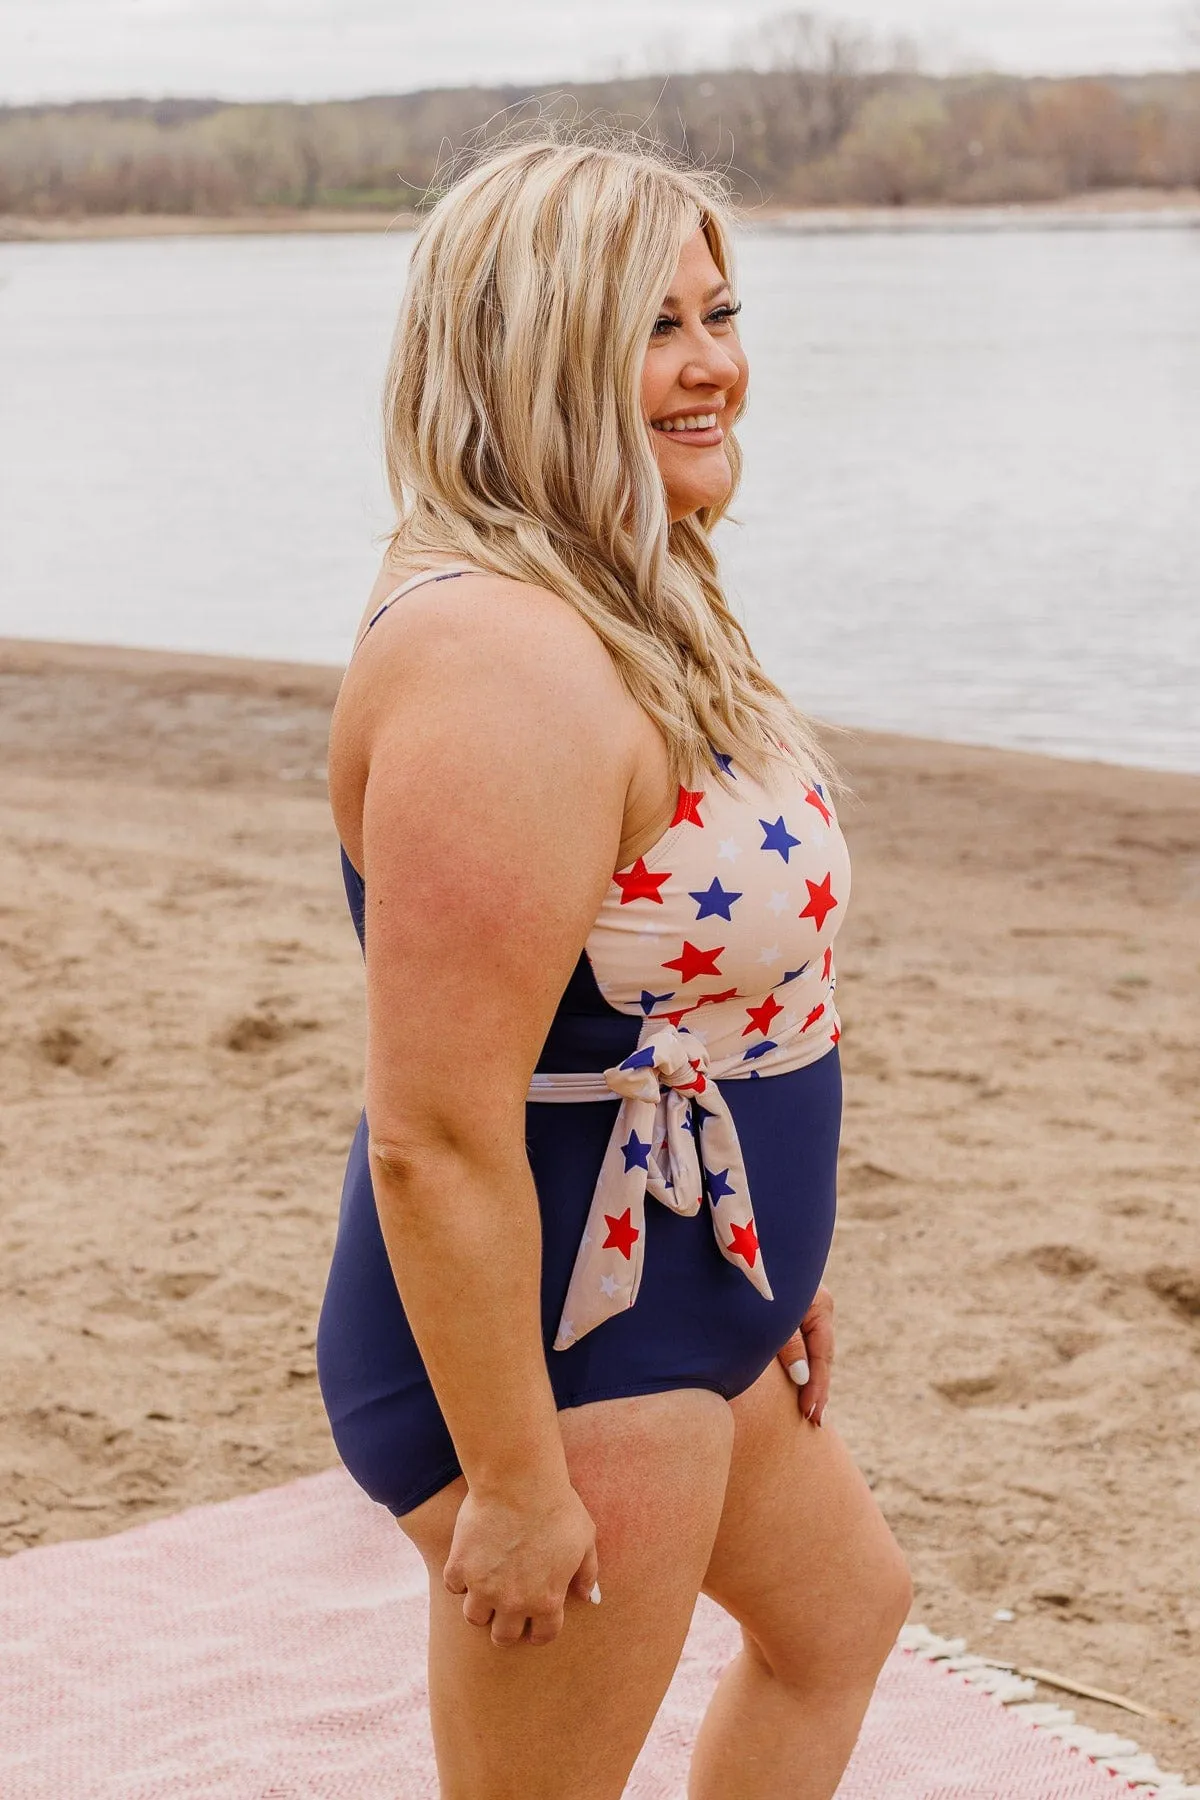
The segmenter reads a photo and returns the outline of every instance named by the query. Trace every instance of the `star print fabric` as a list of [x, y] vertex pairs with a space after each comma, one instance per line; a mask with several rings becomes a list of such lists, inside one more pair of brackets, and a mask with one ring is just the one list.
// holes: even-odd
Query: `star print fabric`
[[736, 1128], [727, 1105], [707, 1071], [707, 1050], [689, 1033], [666, 1024], [644, 1028], [638, 1049], [604, 1074], [605, 1083], [623, 1099], [603, 1162], [553, 1347], [564, 1350], [605, 1319], [633, 1304], [642, 1278], [646, 1192], [679, 1215], [694, 1216], [702, 1204], [701, 1154], [689, 1099], [694, 1098], [702, 1113], [703, 1153], [714, 1236], [723, 1256], [744, 1272], [767, 1301], [773, 1299], [755, 1236], [746, 1175]]
[[693, 791], [681, 787], [672, 824], [655, 846], [614, 875], [585, 948], [605, 1002], [622, 1012], [681, 1024], [704, 1042], [714, 1063], [744, 1060], [759, 1075], [784, 1072], [815, 1060], [839, 1039], [832, 946], [844, 915], [850, 887], [850, 856], [825, 789], [784, 768], [769, 789], [721, 755], [734, 784], [728, 793], [714, 780]]
[[[850, 886], [850, 856], [825, 789], [780, 765], [769, 788], [719, 755], [734, 784], [730, 793], [714, 780], [693, 790], [680, 787], [673, 823], [653, 847], [614, 875], [585, 948], [600, 991], [609, 1006], [644, 1019], [636, 1052], [598, 1077], [538, 1074], [531, 1085], [529, 1099], [594, 1099], [612, 1091], [622, 1096], [553, 1346], [564, 1350], [603, 1320], [633, 1305], [641, 1280], [646, 1194], [683, 1216], [694, 1215], [702, 1202], [702, 1162], [719, 1252], [769, 1300], [772, 1294], [758, 1243], [738, 1135], [717, 1083], [725, 1079], [758, 1079], [798, 1069], [829, 1053], [840, 1037], [832, 945], [844, 914]], [[689, 1098], [697, 1103], [702, 1141], [697, 1147]]]

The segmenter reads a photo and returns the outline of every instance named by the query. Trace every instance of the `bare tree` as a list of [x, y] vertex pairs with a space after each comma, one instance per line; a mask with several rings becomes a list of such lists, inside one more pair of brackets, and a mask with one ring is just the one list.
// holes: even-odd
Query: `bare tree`
[[819, 156], [835, 148], [859, 112], [888, 56], [869, 32], [808, 10], [791, 10], [763, 21], [744, 41], [750, 65], [784, 75], [798, 118], [787, 122], [794, 130], [799, 124], [805, 158]]

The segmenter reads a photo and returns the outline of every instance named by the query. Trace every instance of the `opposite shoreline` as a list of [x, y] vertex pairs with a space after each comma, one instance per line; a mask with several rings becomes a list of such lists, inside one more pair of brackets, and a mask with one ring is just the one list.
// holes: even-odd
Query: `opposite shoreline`
[[[1200, 190], [1131, 189], [1092, 193], [1054, 202], [1015, 202], [980, 206], [926, 205], [799, 208], [783, 206], [758, 207], [746, 215], [749, 228], [818, 235], [837, 234], [1062, 230], [1200, 228]], [[153, 214], [128, 214], [46, 218], [0, 214], [0, 243], [42, 243], [187, 236], [405, 232], [414, 229], [419, 219], [413, 212], [376, 210], [271, 208], [220, 216]]]

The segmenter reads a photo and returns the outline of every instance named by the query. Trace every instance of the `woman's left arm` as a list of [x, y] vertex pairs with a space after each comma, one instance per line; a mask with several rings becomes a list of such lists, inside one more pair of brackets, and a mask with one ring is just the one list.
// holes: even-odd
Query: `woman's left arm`
[[817, 1426], [821, 1426], [828, 1401], [834, 1352], [833, 1296], [822, 1282], [798, 1330], [778, 1352], [778, 1359], [799, 1389], [799, 1404], [803, 1415]]

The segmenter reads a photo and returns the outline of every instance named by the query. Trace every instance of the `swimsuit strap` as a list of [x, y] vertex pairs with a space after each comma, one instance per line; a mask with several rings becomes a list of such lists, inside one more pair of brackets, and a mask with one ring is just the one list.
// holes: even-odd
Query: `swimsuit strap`
[[369, 620], [356, 642], [351, 652], [352, 657], [369, 632], [393, 603], [423, 583], [452, 579], [465, 574], [484, 574], [488, 572], [471, 565], [462, 564], [446, 569], [431, 568], [419, 571], [386, 595]]

